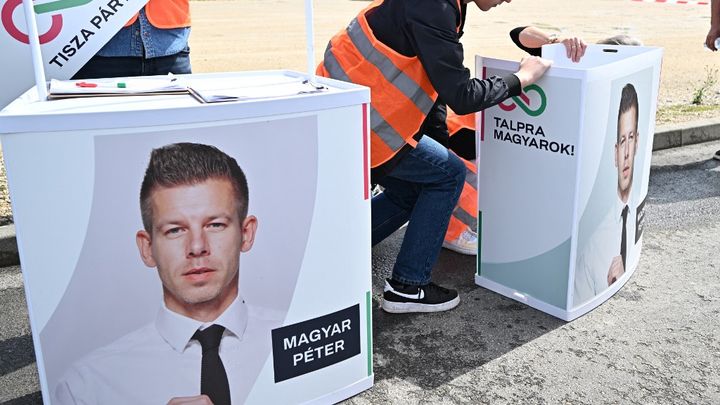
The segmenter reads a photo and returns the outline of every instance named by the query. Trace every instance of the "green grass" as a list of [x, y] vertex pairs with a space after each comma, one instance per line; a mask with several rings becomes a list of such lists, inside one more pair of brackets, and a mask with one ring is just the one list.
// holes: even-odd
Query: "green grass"
[[709, 66], [705, 66], [706, 77], [702, 83], [697, 87], [693, 93], [693, 98], [691, 103], [694, 105], [701, 105], [706, 103], [707, 95], [711, 92], [713, 87], [717, 84], [718, 80], [718, 69]]
[[679, 122], [689, 122], [711, 118], [715, 118], [720, 116], [720, 104], [711, 104], [695, 105], [689, 104], [687, 105], [673, 105], [659, 108], [656, 115], [656, 124], [660, 125], [665, 124]]

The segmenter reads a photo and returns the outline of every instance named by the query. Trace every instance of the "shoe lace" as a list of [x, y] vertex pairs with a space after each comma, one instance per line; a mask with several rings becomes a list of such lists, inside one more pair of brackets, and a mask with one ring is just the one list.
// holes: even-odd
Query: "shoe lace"
[[461, 239], [468, 242], [474, 242], [478, 239], [477, 233], [468, 228], [460, 235], [460, 239]]

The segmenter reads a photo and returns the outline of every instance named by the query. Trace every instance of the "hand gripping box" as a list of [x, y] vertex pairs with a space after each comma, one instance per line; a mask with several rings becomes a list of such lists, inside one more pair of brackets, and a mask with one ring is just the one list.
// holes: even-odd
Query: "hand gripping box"
[[[609, 298], [623, 286], [636, 270], [640, 258], [660, 74], [662, 49], [649, 47], [590, 45], [579, 64], [566, 59], [564, 45], [544, 46], [542, 55], [555, 63], [538, 82], [524, 88], [521, 94], [476, 115], [478, 131], [479, 203], [479, 250], [476, 283], [564, 320], [571, 320], [591, 310]], [[502, 75], [517, 71], [519, 63], [477, 57], [478, 76]]]

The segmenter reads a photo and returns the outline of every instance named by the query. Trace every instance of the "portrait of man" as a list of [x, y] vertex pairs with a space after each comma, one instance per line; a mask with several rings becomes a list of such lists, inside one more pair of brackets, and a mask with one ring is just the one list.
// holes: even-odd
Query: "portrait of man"
[[238, 294], [241, 256], [252, 249], [258, 225], [257, 217], [248, 214], [249, 191], [246, 177], [236, 160], [213, 146], [195, 143], [174, 143], [153, 150], [140, 188], [140, 210], [143, 226], [135, 235], [140, 258], [146, 266], [156, 270], [162, 286], [162, 304], [154, 321], [90, 353], [68, 369], [53, 391], [55, 404], [120, 404], [212, 403], [216, 405], [242, 402], [256, 376], [251, 374], [254, 352], [268, 351], [270, 323], [250, 315], [246, 301]]
[[613, 202], [609, 210], [578, 255], [574, 287], [574, 303], [579, 304], [596, 296], [618, 280], [626, 272], [628, 255], [634, 244], [634, 240], [636, 207], [632, 206], [631, 196], [635, 166], [635, 159], [640, 135], [638, 129], [638, 113], [639, 109], [638, 96], [634, 84], [628, 83], [622, 88], [617, 117], [616, 134], [613, 152], [614, 166], [617, 174], [615, 192], [611, 198]]

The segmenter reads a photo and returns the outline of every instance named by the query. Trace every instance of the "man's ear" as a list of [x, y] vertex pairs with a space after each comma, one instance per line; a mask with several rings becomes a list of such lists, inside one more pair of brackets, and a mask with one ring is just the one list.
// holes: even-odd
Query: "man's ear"
[[614, 149], [614, 155], [613, 153], [614, 159], [614, 164], [617, 169], [618, 165], [618, 143], [616, 143]]
[[156, 267], [156, 263], [152, 254], [152, 242], [150, 234], [144, 230], [141, 230], [136, 233], [136, 243], [138, 247], [141, 258], [145, 265], [152, 268]]
[[635, 134], [634, 151], [634, 155], [638, 154], [637, 153], [638, 148], [640, 139], [640, 135], [638, 131], [637, 130]]
[[250, 215], [245, 218], [242, 223], [241, 226], [242, 241], [241, 246], [241, 252], [247, 252], [252, 248], [258, 224], [257, 217]]

